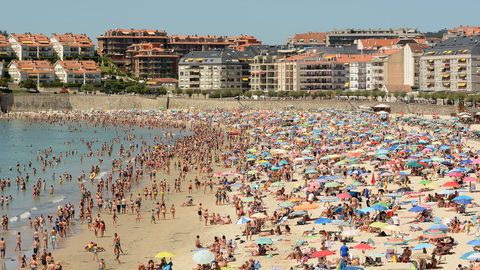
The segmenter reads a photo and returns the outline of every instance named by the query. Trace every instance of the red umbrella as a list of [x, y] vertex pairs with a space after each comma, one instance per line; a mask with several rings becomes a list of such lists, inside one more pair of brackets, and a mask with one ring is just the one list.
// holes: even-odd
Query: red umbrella
[[374, 249], [373, 247], [367, 244], [363, 243], [359, 244], [353, 247], [354, 249], [363, 250], [370, 250]]
[[353, 197], [348, 193], [341, 193], [337, 195], [338, 198], [343, 199], [347, 199]]
[[450, 181], [445, 183], [444, 182], [443, 187], [452, 187], [456, 188], [460, 187], [460, 184], [458, 182], [454, 181]]
[[327, 250], [321, 250], [316, 252], [315, 252], [309, 257], [312, 258], [319, 258], [326, 257], [332, 255], [336, 254], [335, 253], [335, 252]]

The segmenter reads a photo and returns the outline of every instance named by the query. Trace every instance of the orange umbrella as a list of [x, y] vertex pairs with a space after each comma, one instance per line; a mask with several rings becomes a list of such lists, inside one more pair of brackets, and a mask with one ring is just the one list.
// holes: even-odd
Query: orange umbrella
[[311, 203], [306, 203], [304, 204], [298, 205], [293, 208], [295, 211], [302, 210], [311, 210], [319, 208], [319, 205], [315, 203], [309, 204]]

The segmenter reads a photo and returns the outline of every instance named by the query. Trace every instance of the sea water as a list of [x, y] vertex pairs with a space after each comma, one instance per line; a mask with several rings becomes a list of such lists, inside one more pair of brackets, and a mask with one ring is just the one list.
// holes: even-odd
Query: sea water
[[[0, 268], [13, 269], [18, 268], [18, 257], [24, 254], [31, 258], [32, 252], [32, 231], [29, 224], [29, 219], [42, 214], [45, 218], [56, 213], [57, 207], [69, 202], [75, 204], [76, 214], [78, 214], [78, 203], [80, 198], [79, 185], [76, 178], [84, 172], [87, 177], [87, 186], [93, 191], [95, 183], [89, 183], [88, 178], [91, 167], [98, 164], [101, 172], [96, 178], [102, 177], [106, 179], [107, 174], [111, 169], [112, 159], [117, 158], [121, 143], [126, 150], [132, 143], [140, 145], [143, 138], [150, 145], [154, 143], [154, 137], [163, 135], [167, 131], [175, 134], [173, 140], [165, 139], [164, 143], [173, 143], [175, 139], [186, 135], [189, 133], [171, 129], [153, 129], [121, 127], [123, 126], [96, 127], [89, 125], [76, 123], [68, 124], [56, 124], [34, 123], [17, 120], [10, 121], [0, 120], [0, 179], [10, 178], [11, 186], [6, 188], [0, 195], [13, 197], [9, 207], [0, 208], [1, 215], [9, 215], [9, 231], [0, 231], [1, 236], [7, 240], [7, 258]], [[52, 154], [64, 153], [60, 163], [51, 167], [47, 166], [44, 173], [42, 169], [41, 162], [37, 159], [38, 153], [52, 146]], [[110, 144], [115, 138], [121, 142], [113, 144], [112, 156], [104, 155], [100, 157], [95, 155], [97, 149], [101, 150], [102, 143], [106, 142]], [[32, 186], [36, 184], [38, 177], [46, 181], [46, 190], [38, 197], [32, 197]], [[30, 177], [26, 191], [22, 191], [15, 185], [15, 179], [19, 174], [25, 178], [27, 171]], [[17, 232], [22, 232], [22, 252], [14, 252], [15, 242], [15, 236]], [[60, 186], [58, 179], [65, 171], [72, 175], [72, 182], [64, 180]], [[86, 158], [87, 148], [85, 141], [95, 141], [92, 147], [94, 155]], [[137, 137], [133, 142], [125, 139], [127, 134], [133, 134]], [[49, 195], [50, 184], [54, 185], [54, 195]], [[76, 151], [75, 155], [64, 156], [66, 151]], [[33, 176], [33, 168], [37, 169], [37, 175]], [[19, 163], [20, 174], [17, 171], [17, 163]], [[99, 164], [99, 158], [103, 158], [103, 162]], [[79, 159], [84, 154], [83, 161]], [[47, 232], [51, 229], [47, 227]]]

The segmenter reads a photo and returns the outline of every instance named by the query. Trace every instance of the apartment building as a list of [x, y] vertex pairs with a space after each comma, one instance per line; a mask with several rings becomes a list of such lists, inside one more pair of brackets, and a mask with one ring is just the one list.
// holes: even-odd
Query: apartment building
[[180, 56], [174, 53], [170, 50], [164, 50], [162, 43], [143, 43], [139, 44], [135, 44], [130, 46], [126, 52], [128, 61], [127, 70], [129, 70], [135, 77], [148, 79], [159, 78], [176, 78], [178, 71], [178, 61]]
[[356, 44], [357, 40], [364, 39], [368, 39], [373, 38], [378, 39], [413, 38], [417, 38], [422, 37], [422, 34], [415, 29], [407, 28], [399, 28], [397, 29], [336, 29], [331, 31], [327, 33], [326, 40], [327, 46], [347, 46]]
[[420, 85], [420, 59], [426, 49], [430, 48], [430, 46], [423, 44], [409, 43], [403, 48], [404, 62], [404, 84], [411, 87], [413, 89], [418, 89]]
[[95, 47], [92, 41], [87, 35], [83, 34], [77, 34], [68, 33], [64, 34], [53, 34], [50, 39], [54, 51], [60, 60], [92, 58], [95, 54]]
[[5, 58], [12, 58], [14, 55], [13, 51], [7, 37], [0, 35], [0, 59]]
[[253, 55], [248, 52], [240, 52], [229, 49], [223, 50], [201, 51], [191, 52], [180, 59], [179, 64], [179, 87], [183, 89], [215, 90], [224, 89], [250, 89], [250, 71], [249, 64], [253, 59]]
[[480, 36], [475, 35], [473, 36], [452, 37], [438, 44], [430, 49], [426, 49], [424, 54], [420, 59], [420, 90], [427, 91], [480, 91]]
[[288, 45], [294, 47], [301, 47], [320, 46], [325, 46], [326, 44], [326, 39], [327, 33], [325, 32], [309, 32], [307, 33], [299, 33], [288, 39], [287, 44]]
[[311, 57], [307, 57], [297, 62], [297, 79], [298, 83], [297, 90], [311, 91], [324, 90], [344, 90], [348, 85], [348, 70], [344, 64], [333, 61], [326, 60], [326, 59], [319, 56], [315, 56]]
[[331, 61], [344, 64], [345, 68], [349, 71], [347, 73], [348, 79], [345, 84], [345, 88], [351, 90], [367, 90], [367, 69], [368, 63], [376, 57], [373, 55], [365, 55], [361, 54], [357, 55], [352, 55], [338, 54], [336, 55], [328, 55], [324, 57]]
[[32, 59], [39, 59], [52, 58], [54, 55], [53, 51], [53, 47], [48, 37], [42, 34], [36, 34], [26, 33], [24, 34], [11, 34], [8, 39], [11, 45], [12, 49], [19, 60]]
[[8, 72], [12, 79], [14, 83], [19, 83], [23, 81], [30, 80], [37, 82], [37, 84], [42, 83], [49, 83], [55, 81], [55, 73], [53, 68], [49, 61], [43, 60], [14, 60], [9, 64], [8, 68]]
[[251, 90], [258, 91], [275, 91], [279, 89], [277, 70], [277, 61], [278, 55], [258, 55], [253, 57], [253, 61], [250, 65], [250, 82]]
[[125, 67], [127, 63], [126, 52], [130, 45], [144, 43], [155, 43], [166, 44], [168, 41], [168, 37], [166, 32], [161, 30], [135, 29], [113, 29], [105, 31], [105, 33], [98, 37], [98, 55], [110, 58], [114, 64], [121, 68]]
[[99, 67], [95, 61], [87, 60], [80, 61], [76, 60], [68, 60], [64, 61], [57, 61], [54, 66], [55, 74], [62, 83], [83, 84], [96, 84], [101, 82], [101, 73]]
[[459, 36], [469, 36], [480, 35], [480, 26], [465, 26], [461, 25], [461, 26], [451, 29], [447, 30], [447, 33], [443, 35], [445, 36], [442, 38], [446, 39]]
[[116, 29], [108, 30], [102, 35], [98, 37], [98, 51], [99, 55], [109, 57], [113, 63], [122, 68], [128, 63], [126, 53], [129, 47], [134, 44], [149, 43], [161, 44], [164, 49], [173, 51], [176, 54], [182, 56], [194, 51], [204, 51], [225, 49], [229, 48], [234, 50], [243, 51], [248, 46], [261, 44], [261, 42], [254, 37], [249, 35], [231, 36], [199, 35], [167, 35], [166, 31], [154, 30]]

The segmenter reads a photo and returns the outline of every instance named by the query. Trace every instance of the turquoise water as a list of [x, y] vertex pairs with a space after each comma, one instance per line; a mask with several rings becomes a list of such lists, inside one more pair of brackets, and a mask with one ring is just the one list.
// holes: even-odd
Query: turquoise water
[[[53, 215], [59, 205], [63, 205], [68, 202], [75, 204], [76, 214], [78, 214], [78, 205], [80, 194], [78, 186], [77, 177], [83, 172], [88, 176], [92, 165], [99, 165], [101, 171], [104, 175], [111, 170], [112, 159], [117, 157], [121, 143], [126, 150], [133, 143], [140, 145], [143, 139], [149, 144], [154, 144], [154, 137], [162, 136], [166, 132], [173, 132], [177, 138], [186, 134], [176, 130], [155, 130], [140, 128], [133, 129], [122, 127], [95, 127], [82, 124], [58, 125], [41, 123], [37, 124], [14, 120], [16, 121], [0, 121], [0, 180], [10, 178], [11, 185], [0, 192], [0, 196], [12, 196], [13, 200], [8, 207], [0, 208], [2, 215], [8, 215], [10, 220], [8, 232], [1, 231], [2, 237], [7, 238], [7, 264], [2, 266], [8, 269], [16, 268], [18, 262], [11, 262], [12, 258], [16, 260], [19, 254], [14, 252], [15, 242], [14, 236], [18, 231], [22, 232], [24, 244], [22, 253], [30, 257], [32, 253], [30, 247], [32, 237], [28, 217]], [[42, 171], [41, 161], [37, 160], [38, 153], [50, 147], [56, 156], [63, 152], [62, 162], [52, 167], [47, 166], [45, 172]], [[95, 155], [96, 151], [101, 149], [102, 143], [106, 142], [111, 145], [112, 140], [120, 140], [113, 147], [112, 158], [106, 155], [99, 157]], [[38, 178], [44, 179], [46, 183], [46, 191], [42, 191], [39, 197], [32, 197], [32, 186], [36, 184]], [[15, 177], [20, 176], [25, 178], [27, 173], [31, 176], [25, 192], [15, 185]], [[72, 182], [64, 180], [61, 186], [57, 178], [65, 172], [72, 175]], [[94, 141], [92, 149], [94, 154], [91, 158], [86, 156], [88, 149], [84, 141]], [[136, 138], [133, 142], [126, 139], [126, 134], [134, 134]], [[54, 195], [49, 195], [49, 187], [53, 183], [55, 191]], [[65, 156], [66, 151], [75, 151], [75, 155]], [[33, 176], [33, 168], [37, 168], [37, 175]], [[174, 140], [164, 140], [165, 143], [172, 143]], [[99, 158], [103, 158], [103, 163], [99, 164]], [[17, 172], [17, 161], [19, 165], [20, 172]], [[91, 183], [86, 183], [89, 188]], [[83, 161], [79, 158], [83, 155]]]

